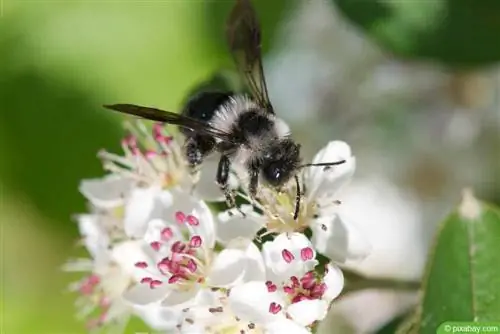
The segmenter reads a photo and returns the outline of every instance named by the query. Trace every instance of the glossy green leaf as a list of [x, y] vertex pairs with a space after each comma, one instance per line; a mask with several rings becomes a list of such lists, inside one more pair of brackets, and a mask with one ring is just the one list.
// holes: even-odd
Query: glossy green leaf
[[496, 1], [445, 0], [423, 1], [377, 0], [370, 1], [357, 0], [334, 0], [338, 8], [349, 20], [361, 27], [372, 38], [390, 51], [405, 58], [422, 58], [434, 60], [453, 66], [475, 66], [489, 64], [500, 60], [500, 44], [496, 33], [500, 28], [500, 2]]
[[442, 224], [437, 234], [434, 247], [430, 255], [427, 271], [424, 280], [422, 298], [418, 316], [419, 332], [424, 333], [434, 333], [440, 324], [446, 321], [497, 321], [500, 313], [500, 210], [490, 205], [481, 202], [472, 196], [471, 192], [465, 190], [461, 205]]

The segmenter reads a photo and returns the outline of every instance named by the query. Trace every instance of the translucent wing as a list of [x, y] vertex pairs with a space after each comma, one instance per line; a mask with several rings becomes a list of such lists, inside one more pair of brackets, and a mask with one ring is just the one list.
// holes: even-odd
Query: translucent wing
[[257, 103], [258, 103], [270, 113], [275, 113], [269, 99], [261, 58], [261, 37], [260, 26], [254, 9], [248, 0], [236, 0], [236, 3], [231, 12], [227, 21], [226, 36], [228, 45], [238, 69], [246, 81], [248, 87]]
[[223, 141], [231, 142], [231, 138], [230, 134], [213, 127], [208, 124], [189, 117], [178, 114], [173, 112], [165, 111], [159, 109], [129, 104], [116, 104], [112, 105], [104, 105], [105, 108], [123, 113], [140, 117], [146, 119], [175, 125], [189, 129], [201, 134], [211, 135]]

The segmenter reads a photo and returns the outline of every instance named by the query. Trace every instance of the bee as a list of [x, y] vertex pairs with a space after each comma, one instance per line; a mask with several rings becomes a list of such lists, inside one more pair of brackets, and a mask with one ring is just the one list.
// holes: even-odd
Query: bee
[[328, 167], [343, 164], [345, 160], [328, 163], [312, 164], [302, 164], [300, 152], [301, 146], [292, 139], [288, 125], [277, 116], [270, 101], [265, 80], [261, 56], [261, 31], [255, 11], [249, 0], [237, 0], [227, 19], [226, 34], [227, 43], [237, 68], [245, 82], [251, 96], [223, 91], [206, 91], [193, 96], [187, 103], [180, 114], [149, 107], [127, 104], [104, 105], [105, 108], [150, 120], [177, 125], [186, 138], [184, 147], [186, 160], [191, 169], [195, 170], [211, 154], [218, 153], [220, 157], [215, 179], [225, 196], [227, 204], [231, 209], [236, 206], [234, 195], [228, 184], [232, 164], [236, 163], [245, 168], [249, 177], [248, 192], [252, 200], [256, 199], [259, 182], [280, 190], [294, 178], [296, 185], [296, 198], [294, 220], [298, 218], [301, 195], [301, 190], [298, 173], [303, 167], [318, 166]]

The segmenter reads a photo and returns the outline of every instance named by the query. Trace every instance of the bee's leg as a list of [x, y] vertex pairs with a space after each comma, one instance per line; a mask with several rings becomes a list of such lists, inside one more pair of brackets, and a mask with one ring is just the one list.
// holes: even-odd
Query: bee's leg
[[185, 145], [185, 149], [187, 161], [189, 166], [190, 174], [192, 182], [191, 190], [191, 194], [193, 193], [198, 182], [200, 177], [200, 169], [201, 165], [207, 155], [208, 156], [214, 150], [215, 146], [215, 141], [212, 137], [201, 135], [194, 135], [186, 139]]
[[299, 177], [296, 175], [295, 174], [296, 188], [296, 195], [295, 208], [293, 220], [297, 220], [299, 214], [301, 197], [302, 195], [300, 185]]
[[216, 181], [224, 194], [226, 199], [226, 203], [230, 209], [236, 208], [243, 216], [247, 216], [236, 205], [234, 193], [232, 191], [229, 187], [229, 183], [228, 183], [230, 171], [230, 167], [231, 163], [229, 157], [223, 154], [220, 159], [217, 170]]
[[250, 199], [252, 200], [252, 206], [255, 206], [258, 184], [259, 169], [255, 166], [250, 166], [250, 170], [249, 171], [250, 175], [249, 190]]
[[200, 173], [199, 171], [199, 167], [203, 160], [202, 153], [199, 148], [198, 142], [195, 137], [188, 137], [185, 142], [185, 150], [186, 158], [188, 165], [190, 173], [191, 181], [192, 182], [190, 191], [191, 195], [193, 193], [198, 182]]

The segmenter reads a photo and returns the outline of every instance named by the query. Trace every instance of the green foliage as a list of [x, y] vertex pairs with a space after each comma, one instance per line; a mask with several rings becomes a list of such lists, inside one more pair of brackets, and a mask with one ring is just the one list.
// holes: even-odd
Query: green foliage
[[434, 333], [440, 324], [445, 321], [497, 321], [500, 313], [500, 254], [499, 250], [500, 240], [500, 209], [481, 202], [474, 198], [471, 193], [465, 191], [463, 200], [459, 208], [448, 217], [442, 224], [436, 237], [434, 249], [430, 255], [427, 272], [423, 285], [423, 292], [420, 308], [416, 320], [420, 333]]
[[384, 0], [365, 1], [361, 0], [334, 0], [334, 2], [347, 18], [359, 26], [372, 38], [388, 50], [405, 58], [422, 58], [434, 60], [450, 66], [472, 66], [487, 65], [500, 60], [500, 45], [497, 34], [500, 27], [500, 2], [493, 0], [481, 1], [459, 0], [414, 1]]

